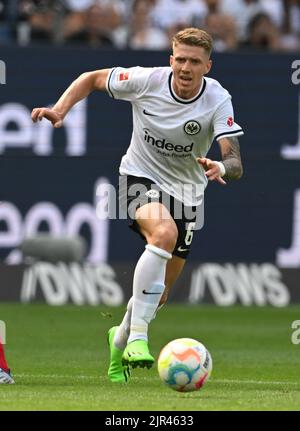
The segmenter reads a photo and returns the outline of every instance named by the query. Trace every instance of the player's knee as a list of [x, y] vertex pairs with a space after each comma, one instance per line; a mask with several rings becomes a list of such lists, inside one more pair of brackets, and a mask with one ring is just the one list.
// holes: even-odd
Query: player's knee
[[155, 230], [151, 236], [151, 243], [156, 246], [163, 249], [168, 251], [171, 252], [174, 250], [177, 240], [178, 235], [178, 231], [175, 223], [165, 223], [167, 224], [162, 224], [158, 227]]

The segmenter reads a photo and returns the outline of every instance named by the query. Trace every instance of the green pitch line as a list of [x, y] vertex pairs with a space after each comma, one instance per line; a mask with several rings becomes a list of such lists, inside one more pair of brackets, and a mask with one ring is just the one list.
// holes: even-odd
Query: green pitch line
[[300, 344], [291, 344], [292, 330], [291, 325], [294, 320], [300, 320], [300, 307], [291, 307], [283, 309], [265, 308], [219, 308], [208, 306], [166, 306], [159, 313], [150, 330], [150, 352], [157, 358], [161, 348], [173, 338], [190, 337], [203, 342], [210, 351], [213, 359], [213, 369], [211, 380], [198, 392], [183, 394], [175, 392], [163, 385], [158, 376], [156, 365], [151, 369], [135, 369], [129, 383], [120, 385], [110, 383], [106, 375], [108, 360], [108, 351], [106, 343], [106, 334], [109, 327], [119, 323], [125, 308], [97, 307], [52, 307], [41, 305], [0, 304], [0, 319], [6, 322], [7, 336], [6, 353], [16, 381], [16, 385], [0, 385], [0, 410], [105, 410], [109, 411], [128, 410], [300, 410], [300, 379], [299, 368]]

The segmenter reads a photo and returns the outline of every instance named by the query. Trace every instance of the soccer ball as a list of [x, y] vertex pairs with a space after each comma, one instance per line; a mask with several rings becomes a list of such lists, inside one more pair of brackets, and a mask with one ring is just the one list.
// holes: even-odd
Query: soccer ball
[[187, 392], [199, 390], [210, 376], [212, 369], [212, 359], [210, 354], [203, 344], [191, 338], [181, 338], [169, 342], [161, 351], [158, 360], [158, 372], [161, 379], [168, 387], [180, 392]]

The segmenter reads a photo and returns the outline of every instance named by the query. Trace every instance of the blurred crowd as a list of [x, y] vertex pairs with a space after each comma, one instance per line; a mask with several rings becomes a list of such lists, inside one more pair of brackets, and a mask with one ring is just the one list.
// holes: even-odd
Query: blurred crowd
[[200, 27], [208, 31], [214, 37], [214, 48], [216, 52], [226, 52], [241, 49], [291, 52], [300, 51], [300, 0], [8, 0], [0, 1], [0, 45], [15, 43], [23, 46], [36, 43], [71, 44], [82, 44], [93, 47], [124, 49], [169, 49], [172, 36], [181, 29], [190, 26]]

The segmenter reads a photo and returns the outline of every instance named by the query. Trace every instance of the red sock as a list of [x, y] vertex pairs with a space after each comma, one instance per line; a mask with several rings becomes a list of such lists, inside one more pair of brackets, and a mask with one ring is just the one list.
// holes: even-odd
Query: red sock
[[9, 368], [5, 358], [4, 349], [2, 344], [0, 341], [0, 368], [2, 368], [5, 372], [9, 371]]

